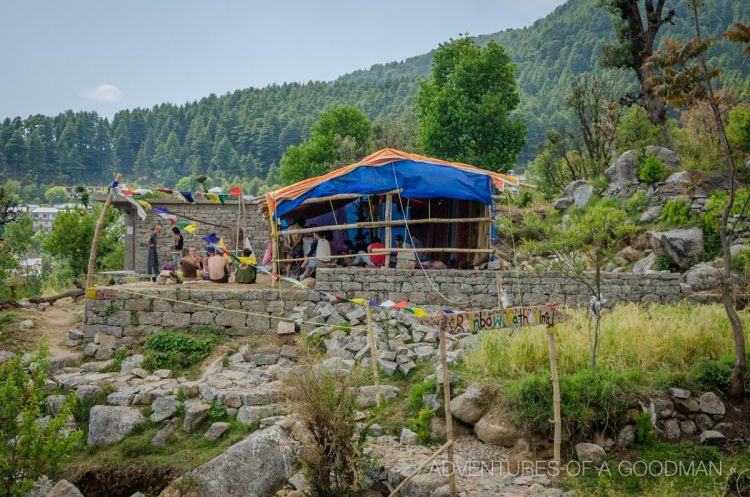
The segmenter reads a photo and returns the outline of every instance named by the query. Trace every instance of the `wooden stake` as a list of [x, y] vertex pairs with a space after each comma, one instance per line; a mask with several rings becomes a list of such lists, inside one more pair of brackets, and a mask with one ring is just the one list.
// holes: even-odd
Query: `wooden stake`
[[447, 457], [450, 467], [450, 487], [451, 497], [456, 497], [457, 493], [453, 447], [453, 432], [451, 406], [450, 377], [448, 368], [446, 336], [447, 318], [444, 313], [440, 320], [440, 326], [439, 330], [440, 338], [441, 368], [442, 366], [443, 382], [444, 405], [446, 426], [446, 441], [452, 445], [448, 448]]
[[376, 389], [376, 405], [380, 405], [381, 401], [381, 392], [380, 387], [378, 366], [377, 361], [376, 340], [374, 332], [373, 319], [373, 313], [372, 306], [368, 304], [366, 307], [367, 315], [367, 325], [370, 348], [371, 361], [371, 365], [374, 382]]
[[500, 273], [496, 273], [496, 282], [497, 294], [498, 308], [500, 309], [504, 309], [504, 306], [502, 302], [502, 290], [504, 281]]
[[[392, 247], [392, 241], [391, 237], [392, 233], [391, 224], [385, 224], [385, 249], [389, 250], [385, 254], [384, 267], [389, 269], [390, 265], [390, 251]], [[388, 194], [390, 195], [386, 195], [385, 218], [386, 223], [388, 223], [392, 222], [392, 195]]]
[[451, 449], [451, 453], [452, 451], [453, 443], [452, 439], [447, 442], [442, 446], [426, 460], [421, 464], [417, 468], [414, 472], [403, 480], [387, 497], [395, 497], [403, 486], [407, 483], [417, 475], [430, 463], [447, 449]]
[[[86, 288], [87, 290], [93, 286], [93, 277], [98, 243], [106, 216], [107, 211], [113, 200], [115, 195], [114, 188], [111, 188], [103, 206], [96, 224], [90, 250], [87, 272], [86, 283]], [[86, 300], [84, 314], [84, 324], [87, 323], [87, 319], [88, 315], [87, 311], [88, 305], [88, 299]], [[120, 182], [121, 174], [117, 173], [114, 180], [113, 185]]]
[[560, 413], [561, 403], [557, 363], [555, 346], [554, 325], [549, 325], [547, 330], [549, 349], [549, 355], [553, 393], [554, 434], [554, 459], [558, 466], [561, 464], [561, 415]]

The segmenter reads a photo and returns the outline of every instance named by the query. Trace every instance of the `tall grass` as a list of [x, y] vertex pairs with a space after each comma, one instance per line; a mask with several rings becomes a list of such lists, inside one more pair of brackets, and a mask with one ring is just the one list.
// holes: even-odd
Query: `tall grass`
[[[701, 358], [718, 360], [732, 354], [734, 349], [731, 327], [720, 305], [698, 306], [688, 304], [643, 306], [635, 304], [623, 304], [603, 316], [601, 339], [597, 361], [598, 368], [619, 372], [639, 370], [645, 373], [667, 372], [672, 373], [687, 372], [692, 365]], [[532, 373], [549, 371], [547, 336], [543, 327], [517, 329], [512, 332], [500, 330], [484, 333], [479, 346], [465, 355], [463, 367], [468, 374], [479, 377], [498, 379], [517, 379]], [[556, 326], [558, 368], [561, 374], [572, 373], [590, 367], [590, 353], [593, 337], [593, 322], [588, 311], [567, 309], [567, 313], [572, 319]], [[750, 339], [748, 328], [750, 316], [742, 311], [740, 315], [745, 326], [746, 336]]]

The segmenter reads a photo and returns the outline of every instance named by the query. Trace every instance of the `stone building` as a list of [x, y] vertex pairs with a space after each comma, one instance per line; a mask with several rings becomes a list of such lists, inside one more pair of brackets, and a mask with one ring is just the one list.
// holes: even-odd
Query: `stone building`
[[[261, 198], [256, 198], [243, 202], [246, 208], [243, 215], [239, 216], [238, 200], [227, 200], [223, 205], [201, 199], [192, 204], [176, 199], [147, 199], [153, 208], [161, 207], [166, 208], [180, 221], [184, 220], [195, 223], [199, 229], [193, 234], [182, 231], [186, 247], [195, 246], [202, 250], [207, 244], [200, 238], [213, 233], [224, 240], [228, 249], [235, 249], [238, 221], [242, 224], [242, 234], [248, 237], [252, 247], [258, 257], [261, 258], [270, 239], [270, 229], [268, 220], [260, 210]], [[147, 257], [146, 241], [154, 225], [161, 225], [162, 233], [158, 243], [158, 254], [160, 266], [169, 263], [173, 259], [171, 224], [151, 210], [146, 210], [148, 216], [142, 221], [130, 202], [118, 196], [112, 204], [122, 212], [126, 229], [123, 239], [124, 247], [124, 269], [142, 273], [146, 273]], [[244, 247], [241, 239], [239, 247]]]

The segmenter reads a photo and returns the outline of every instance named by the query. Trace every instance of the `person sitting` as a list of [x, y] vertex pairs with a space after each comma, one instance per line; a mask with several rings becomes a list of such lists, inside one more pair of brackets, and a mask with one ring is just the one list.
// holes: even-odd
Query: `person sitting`
[[302, 267], [304, 268], [303, 279], [310, 278], [315, 268], [315, 267], [322, 263], [329, 263], [331, 260], [331, 246], [324, 232], [317, 232], [314, 234], [315, 238], [315, 251], [314, 258], [304, 261]]
[[199, 262], [195, 255], [197, 251], [193, 246], [189, 249], [184, 248], [181, 253], [181, 257], [179, 261], [179, 267], [182, 273], [184, 280], [194, 280], [198, 279], [198, 274]]
[[214, 246], [210, 246], [207, 248], [208, 260], [208, 265], [209, 281], [216, 283], [228, 283], [229, 279], [229, 270], [225, 258], [219, 254]]
[[[369, 256], [369, 258], [372, 264], [370, 265], [381, 267], [385, 264], [385, 260], [386, 256], [385, 253], [379, 253]], [[379, 237], [376, 236], [371, 239], [371, 243], [368, 247], [368, 253], [373, 254], [376, 249], [382, 249], [386, 247], [382, 242]]]
[[[416, 264], [416, 252], [401, 251], [397, 251], [396, 258], [395, 267], [401, 269], [414, 269]], [[405, 248], [411, 248], [409, 244], [405, 244], [402, 235], [395, 235], [394, 240], [398, 249]]]
[[[293, 259], [302, 258], [304, 255], [304, 248], [303, 243], [304, 235], [301, 233], [294, 233], [288, 234], [284, 237], [284, 249], [287, 257]], [[298, 230], [304, 228], [306, 220], [301, 218], [296, 220], [289, 228], [289, 230]], [[285, 264], [285, 270], [288, 277], [292, 271], [292, 267], [297, 263], [289, 262]]]
[[[337, 255], [350, 255], [354, 256], [356, 254], [353, 244], [351, 240], [344, 240], [343, 243], [344, 249]], [[349, 266], [353, 264], [354, 257], [350, 258], [341, 258], [337, 260], [338, 265], [343, 266]]]
[[[255, 283], [257, 276], [256, 268], [251, 263], [240, 261], [240, 265], [235, 272], [235, 283], [246, 284], [250, 284]], [[243, 249], [243, 259], [251, 257], [252, 251], [248, 248]]]

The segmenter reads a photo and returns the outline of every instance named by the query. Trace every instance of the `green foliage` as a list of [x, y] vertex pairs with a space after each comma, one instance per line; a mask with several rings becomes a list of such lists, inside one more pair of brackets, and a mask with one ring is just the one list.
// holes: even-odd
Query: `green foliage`
[[503, 47], [492, 41], [483, 48], [476, 45], [467, 37], [440, 45], [434, 56], [431, 81], [421, 81], [417, 104], [423, 148], [426, 154], [444, 159], [472, 164], [492, 170], [507, 171], [515, 162], [525, 142], [526, 128], [524, 122], [509, 117], [520, 101], [510, 58]]
[[645, 193], [641, 191], [637, 191], [626, 201], [625, 206], [627, 212], [632, 215], [645, 211], [648, 206], [650, 202], [650, 198]]
[[432, 441], [431, 432], [431, 421], [436, 412], [434, 409], [423, 408], [418, 411], [415, 416], [409, 419], [409, 429], [413, 431], [423, 443], [429, 443]]
[[311, 128], [309, 140], [297, 146], [290, 146], [282, 159], [280, 172], [282, 181], [288, 184], [324, 174], [331, 168], [355, 162], [361, 158], [369, 147], [372, 136], [372, 128], [367, 116], [360, 110], [352, 107], [344, 106], [336, 106], [328, 112], [321, 113], [319, 121]]
[[615, 144], [618, 155], [628, 150], [643, 150], [650, 145], [658, 145], [662, 143], [663, 139], [660, 127], [653, 124], [648, 118], [647, 112], [640, 106], [634, 105], [624, 112], [620, 120], [619, 125], [615, 134]]
[[70, 455], [81, 441], [81, 433], [77, 431], [67, 434], [63, 431], [75, 400], [72, 396], [68, 397], [57, 413], [49, 413], [49, 421], [45, 424], [35, 421], [48, 413], [45, 404], [45, 383], [49, 364], [45, 349], [40, 349], [35, 358], [38, 367], [31, 369], [25, 368], [20, 355], [0, 365], [0, 493], [9, 497], [20, 497], [26, 495], [36, 479], [43, 475], [54, 475], [63, 459]]
[[637, 444], [644, 447], [653, 445], [656, 440], [651, 414], [648, 412], [642, 412], [637, 415], [635, 424], [636, 430], [636, 435], [635, 439]]
[[726, 131], [728, 138], [734, 147], [747, 154], [750, 154], [750, 106], [746, 104], [735, 107], [729, 112], [729, 120]]
[[704, 357], [699, 359], [692, 368], [693, 386], [701, 391], [711, 391], [723, 393], [728, 392], [731, 385], [732, 380], [733, 360], [729, 359], [725, 360], [716, 360]]
[[668, 174], [663, 162], [654, 155], [647, 155], [644, 159], [639, 169], [639, 178], [649, 186], [662, 181], [666, 178]]
[[423, 408], [424, 404], [422, 398], [424, 394], [436, 393], [436, 379], [433, 377], [413, 386], [411, 390], [407, 407], [407, 411], [413, 414], [417, 413]]
[[222, 404], [216, 401], [212, 401], [211, 406], [209, 410], [208, 419], [213, 422], [218, 421], [224, 420], [227, 416], [227, 412], [226, 407]]
[[679, 272], [679, 267], [667, 253], [662, 252], [657, 255], [654, 265], [655, 270], [661, 271]]
[[144, 367], [151, 370], [158, 369], [172, 369], [177, 371], [197, 365], [209, 356], [213, 348], [220, 339], [218, 335], [209, 332], [205, 332], [198, 336], [186, 333], [163, 330], [150, 335], [144, 344], [147, 351], [144, 361]]
[[89, 423], [91, 407], [98, 405], [107, 405], [107, 396], [115, 391], [114, 387], [110, 385], [104, 385], [94, 393], [90, 395], [84, 400], [79, 400], [76, 402], [71, 414], [72, 414], [78, 426], [82, 427], [85, 432], [87, 432]]
[[682, 227], [688, 225], [690, 222], [690, 206], [685, 198], [681, 198], [673, 200], [670, 200], [665, 203], [660, 214], [660, 221], [675, 227]]
[[[99, 210], [102, 206], [98, 206], [92, 211], [83, 208], [65, 209], [58, 214], [55, 220], [51, 231], [43, 243], [43, 248], [52, 255], [64, 261], [74, 276], [82, 275], [86, 272], [91, 245]], [[102, 260], [109, 254], [116, 251], [118, 246], [122, 245], [118, 238], [124, 228], [115, 224], [120, 214], [116, 209], [109, 209], [105, 218], [105, 228], [102, 232], [97, 248], [97, 269], [103, 269]]]
[[47, 189], [44, 193], [44, 197], [48, 203], [53, 204], [60, 204], [65, 203], [68, 199], [68, 195], [67, 191], [64, 187], [60, 186], [55, 186]]
[[522, 190], [515, 200], [515, 205], [520, 208], [525, 208], [529, 206], [533, 202], [534, 198], [532, 193], [527, 190]]
[[[629, 406], [623, 395], [627, 380], [623, 375], [605, 370], [584, 370], [573, 374], [564, 374], [560, 376], [561, 403], [561, 414], [563, 426], [575, 440], [590, 438], [598, 430], [616, 430], [621, 417]], [[549, 373], [534, 373], [508, 383], [505, 388], [504, 395], [511, 413], [517, 424], [530, 432], [550, 435], [553, 425], [548, 421], [553, 418], [552, 387]]]

